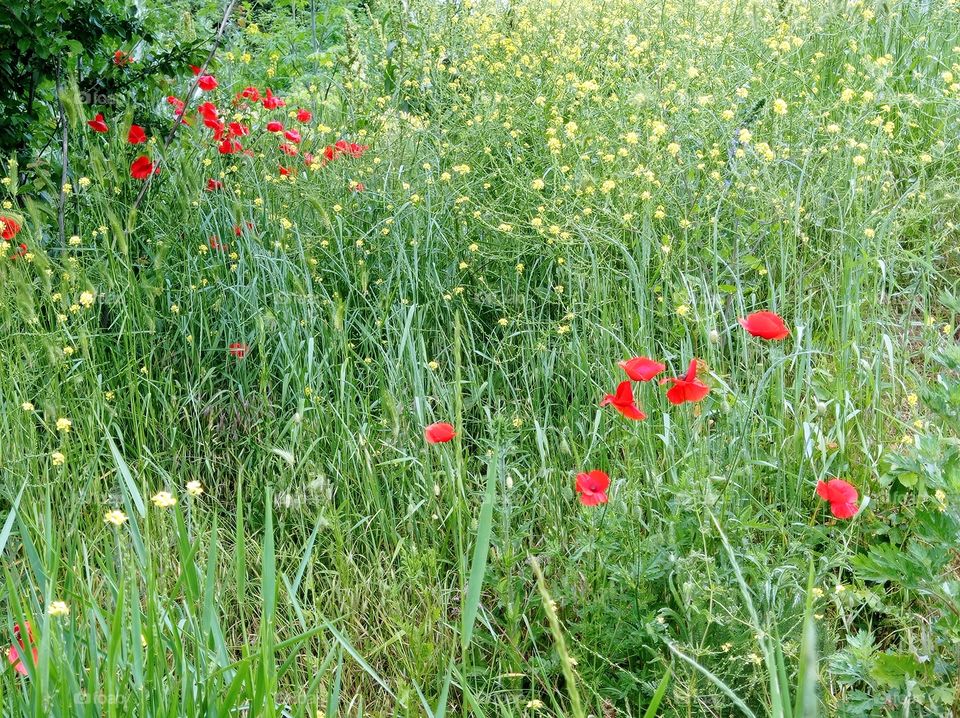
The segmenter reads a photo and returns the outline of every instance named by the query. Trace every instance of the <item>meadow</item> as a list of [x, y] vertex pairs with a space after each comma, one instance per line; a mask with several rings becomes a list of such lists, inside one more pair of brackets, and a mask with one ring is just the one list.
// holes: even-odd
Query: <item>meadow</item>
[[[65, 74], [45, 126], [52, 139], [29, 157], [6, 157], [0, 182], [0, 617], [2, 716], [288, 716], [600, 716], [947, 716], [960, 714], [960, 293], [960, 4], [954, 0], [371, 0], [364, 2], [210, 3], [145, 3], [203, 51], [135, 102], [91, 102]], [[148, 63], [161, 44], [118, 46], [102, 71], [119, 79]]]

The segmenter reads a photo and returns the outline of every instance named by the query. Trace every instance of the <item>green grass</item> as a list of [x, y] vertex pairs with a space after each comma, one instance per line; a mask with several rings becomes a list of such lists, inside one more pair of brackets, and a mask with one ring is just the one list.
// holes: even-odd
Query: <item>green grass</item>
[[[183, 127], [164, 152], [165, 125], [148, 128], [152, 143], [133, 149], [123, 142], [134, 111], [109, 110], [106, 136], [87, 130], [93, 112], [69, 93], [71, 177], [65, 245], [57, 232], [59, 157], [42, 155], [37, 183], [21, 189], [15, 165], [3, 189], [3, 212], [22, 218], [29, 257], [0, 261], [0, 486], [4, 490], [2, 631], [30, 620], [40, 654], [28, 677], [0, 676], [3, 715], [113, 716], [606, 715], [945, 715], [960, 704], [957, 690], [844, 681], [831, 662], [860, 631], [873, 632], [884, 650], [902, 637], [927, 652], [921, 610], [905, 598], [899, 624], [877, 606], [850, 566], [898, 511], [884, 476], [888, 453], [926, 417], [908, 398], [933, 375], [926, 348], [953, 336], [954, 313], [940, 301], [956, 274], [959, 91], [942, 73], [960, 77], [960, 18], [953, 3], [597, 2], [375, 3], [336, 12], [340, 40], [316, 55], [302, 34], [310, 4], [236, 13], [213, 67], [221, 88], [205, 96], [255, 129], [240, 141], [254, 154], [220, 155], [202, 123]], [[672, 407], [656, 384], [634, 385], [648, 420], [632, 423], [597, 404], [623, 377], [615, 362], [641, 353], [665, 362], [672, 377], [699, 356], [711, 394], [702, 404]], [[818, 479], [846, 477], [870, 503], [852, 521], [835, 521], [813, 491]], [[747, 337], [735, 320], [761, 308], [778, 311], [793, 331], [781, 344]], [[297, 107], [312, 110], [298, 158], [286, 157], [263, 127], [268, 115], [294, 127]], [[612, 478], [609, 504], [583, 508], [573, 491], [575, 473], [596, 468]], [[229, 99], [247, 85], [270, 86], [288, 105], [274, 112], [230, 109]], [[310, 168], [302, 158], [342, 138], [369, 146], [365, 155]], [[163, 163], [137, 212], [129, 162], [142, 152]], [[423, 427], [449, 420], [459, 433], [449, 445], [425, 445]], [[176, 507], [159, 510], [149, 499], [163, 489], [179, 497]], [[102, 521], [111, 508], [130, 517], [120, 528]], [[69, 617], [45, 613], [56, 599], [70, 606]], [[858, 691], [879, 699], [874, 708], [857, 709]], [[227, 351], [234, 341], [250, 345], [242, 360]], [[204, 192], [208, 177], [224, 181], [224, 192]], [[188, 76], [172, 85], [184, 97]]]

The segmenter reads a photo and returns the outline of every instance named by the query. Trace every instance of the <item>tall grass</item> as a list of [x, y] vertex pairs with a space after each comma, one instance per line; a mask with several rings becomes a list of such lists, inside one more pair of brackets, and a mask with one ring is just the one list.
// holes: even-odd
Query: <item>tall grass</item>
[[[26, 678], [0, 679], [3, 715], [519, 715], [807, 715], [834, 710], [846, 697], [817, 660], [855, 629], [837, 594], [861, 541], [860, 522], [833, 523], [814, 494], [816, 480], [842, 475], [879, 504], [881, 456], [918, 418], [905, 399], [926, 367], [922, 348], [953, 322], [935, 300], [955, 271], [958, 92], [944, 76], [955, 65], [960, 26], [952, 3], [576, 2], [526, 0], [516, 3], [375, 2], [346, 9], [344, 43], [317, 57], [284, 9], [241, 11], [213, 68], [221, 87], [205, 97], [254, 128], [242, 142], [253, 154], [220, 155], [202, 122], [183, 127], [164, 151], [158, 130], [144, 149], [124, 144], [133, 112], [113, 111], [107, 136], [85, 130], [91, 111], [65, 92], [73, 138], [66, 247], [56, 238], [54, 192], [18, 187], [19, 168], [9, 167], [3, 211], [22, 215], [29, 257], [0, 262], [0, 411], [5, 635], [30, 621], [40, 651]], [[671, 407], [655, 385], [636, 389], [648, 421], [630, 424], [597, 403], [622, 377], [615, 362], [639, 353], [662, 359], [672, 377], [698, 356], [712, 393], [703, 405]], [[735, 320], [756, 309], [775, 309], [793, 330], [779, 345], [749, 338]], [[574, 475], [597, 467], [613, 479], [609, 505], [588, 510], [575, 500]], [[271, 86], [288, 104], [281, 110], [231, 108], [230, 98], [248, 85]], [[129, 212], [140, 187], [126, 168], [142, 151], [164, 160], [139, 209]], [[311, 166], [302, 158], [342, 138], [369, 146], [365, 154]], [[263, 127], [269, 116], [301, 129], [300, 155], [286, 157]], [[422, 428], [435, 420], [454, 423], [458, 435], [449, 445], [425, 445]], [[180, 499], [166, 510], [150, 503], [164, 489]], [[111, 508], [129, 517], [120, 527], [102, 521]], [[48, 615], [58, 599], [68, 603], [70, 616]], [[208, 178], [224, 182], [224, 191], [204, 192]]]

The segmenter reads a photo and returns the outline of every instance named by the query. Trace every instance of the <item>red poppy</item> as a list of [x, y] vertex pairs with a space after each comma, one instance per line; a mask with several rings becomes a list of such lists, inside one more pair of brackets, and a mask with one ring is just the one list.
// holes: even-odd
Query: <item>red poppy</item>
[[214, 103], [207, 101], [197, 106], [197, 111], [205, 122], [206, 120], [217, 121], [219, 118], [219, 111]]
[[661, 384], [672, 382], [674, 386], [667, 391], [667, 399], [674, 404], [681, 404], [687, 402], [696, 402], [702, 400], [709, 392], [709, 387], [697, 378], [697, 359], [692, 359], [689, 365], [688, 371], [684, 377], [672, 377], [661, 380]]
[[8, 256], [10, 260], [16, 260], [24, 256], [28, 253], [28, 246], [24, 243], [20, 243], [13, 255]]
[[217, 80], [211, 75], [204, 75], [199, 77], [198, 84], [201, 90], [206, 91], [210, 91], [214, 89], [218, 86]]
[[454, 428], [451, 424], [443, 422], [439, 422], [427, 426], [424, 431], [424, 435], [427, 442], [433, 444], [450, 442], [456, 435]]
[[633, 395], [632, 384], [628, 381], [623, 381], [618, 386], [616, 394], [605, 394], [599, 406], [604, 407], [610, 404], [625, 417], [634, 420], [644, 420], [646, 415], [635, 403]]
[[230, 355], [238, 359], [243, 359], [249, 351], [249, 346], [243, 343], [236, 342], [229, 344], [229, 351]]
[[131, 175], [134, 179], [145, 180], [151, 175], [158, 171], [148, 156], [142, 155], [134, 160], [131, 165], [130, 170]]
[[296, 156], [299, 150], [295, 145], [288, 143], [282, 143], [279, 147], [279, 149], [289, 156]]
[[4, 216], [0, 216], [0, 236], [4, 240], [8, 241], [13, 239], [21, 230], [21, 226], [17, 221], [10, 217]]
[[114, 64], [118, 67], [122, 67], [130, 64], [134, 62], [134, 58], [130, 55], [121, 50], [117, 50], [114, 54], [113, 59]]
[[166, 99], [167, 103], [174, 107], [175, 112], [175, 116], [179, 116], [183, 114], [184, 110], [184, 103], [178, 98], [174, 96], [168, 96]]
[[218, 149], [219, 153], [226, 155], [242, 151], [242, 145], [237, 141], [225, 139], [219, 144]]
[[280, 164], [279, 169], [279, 174], [282, 176], [289, 176], [291, 173], [291, 169], [287, 168]]
[[285, 106], [285, 101], [278, 97], [274, 97], [270, 88], [266, 88], [264, 98], [263, 96], [262, 104], [265, 109], [276, 109]]
[[259, 102], [261, 97], [257, 88], [253, 86], [248, 86], [237, 95], [238, 98], [248, 99], [254, 102]]
[[618, 364], [632, 380], [644, 382], [652, 380], [656, 375], [662, 372], [666, 368], [664, 364], [655, 361], [646, 357], [633, 357], [632, 359], [621, 361]]
[[239, 137], [249, 135], [249, 128], [242, 124], [238, 122], [232, 122], [229, 124], [229, 128], [231, 135]]
[[105, 122], [104, 117], [102, 113], [98, 113], [93, 120], [87, 122], [93, 131], [99, 133], [104, 133], [108, 132], [109, 128]]
[[297, 120], [302, 123], [309, 123], [312, 119], [312, 113], [308, 110], [300, 108], [297, 112]]
[[210, 248], [214, 250], [225, 251], [228, 249], [228, 245], [226, 243], [222, 243], [215, 237], [211, 236], [209, 239]]
[[[22, 675], [27, 675], [28, 670], [23, 660], [24, 655], [28, 646], [24, 643], [23, 632], [19, 624], [14, 624], [14, 635], [17, 643], [12, 645], [8, 648], [7, 655], [7, 660], [13, 667], [16, 672]], [[30, 646], [34, 665], [38, 662], [38, 651], [34, 644], [34, 638], [32, 634], [32, 630], [29, 622], [25, 621], [24, 626], [27, 636], [27, 642]]]
[[139, 144], [147, 142], [147, 137], [143, 128], [134, 124], [130, 126], [128, 134], [128, 143], [133, 144]]
[[575, 487], [581, 503], [586, 506], [594, 506], [608, 502], [607, 490], [610, 484], [609, 476], [604, 472], [600, 470], [593, 470], [589, 472], [577, 474]]
[[753, 336], [769, 340], [783, 340], [791, 333], [781, 317], [774, 312], [766, 311], [758, 311], [738, 320], [742, 327]]
[[201, 71], [201, 67], [194, 65], [190, 64], [189, 67], [190, 67], [193, 74], [195, 76], [199, 75]]
[[841, 519], [852, 518], [858, 511], [858, 492], [852, 485], [841, 479], [834, 478], [827, 482], [819, 481], [816, 488], [817, 494], [823, 499], [829, 502], [831, 511], [834, 516]]
[[207, 180], [206, 191], [214, 191], [219, 190], [223, 188], [223, 182], [211, 178]]
[[290, 142], [297, 143], [301, 143], [301, 137], [299, 132], [295, 129], [289, 129], [283, 134]]
[[269, 121], [266, 126], [267, 131], [277, 133], [283, 131], [283, 126], [281, 122], [277, 121]]
[[363, 192], [365, 189], [364, 183], [356, 182], [352, 184], [351, 189], [354, 192]]
[[[233, 229], [235, 236], [241, 236], [245, 226], [237, 224], [239, 225], [234, 225]], [[245, 222], [247, 230], [253, 230], [255, 225], [251, 222]]]

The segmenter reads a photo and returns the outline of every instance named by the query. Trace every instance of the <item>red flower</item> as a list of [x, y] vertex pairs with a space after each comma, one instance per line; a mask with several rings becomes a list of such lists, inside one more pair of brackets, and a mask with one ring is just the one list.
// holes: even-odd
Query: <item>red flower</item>
[[643, 356], [632, 358], [624, 361], [620, 361], [618, 364], [632, 380], [645, 382], [651, 380], [665, 369], [665, 365]]
[[667, 399], [674, 404], [681, 404], [685, 402], [696, 402], [702, 400], [709, 392], [709, 387], [697, 378], [697, 359], [691, 359], [687, 374], [683, 377], [672, 377], [661, 380], [661, 384], [672, 382], [674, 386], [667, 391]]
[[276, 109], [285, 106], [285, 103], [281, 98], [273, 96], [271, 89], [266, 87], [264, 98], [263, 96], [262, 104], [265, 109]]
[[295, 145], [288, 143], [282, 143], [279, 147], [279, 149], [289, 156], [296, 156], [298, 153], [298, 149]]
[[783, 340], [791, 333], [780, 316], [770, 311], [759, 311], [738, 320], [742, 327], [753, 336], [769, 340]]
[[229, 344], [229, 351], [230, 355], [238, 359], [243, 359], [249, 351], [249, 346], [243, 343], [236, 342]]
[[819, 481], [816, 488], [817, 494], [823, 499], [829, 502], [831, 511], [835, 517], [844, 519], [853, 517], [857, 513], [858, 492], [852, 485], [841, 479], [834, 478], [827, 482]]
[[219, 144], [218, 149], [219, 153], [226, 155], [242, 151], [242, 145], [237, 141], [225, 139]]
[[[27, 649], [27, 645], [24, 642], [21, 628], [18, 624], [14, 624], [14, 633], [17, 643], [9, 647], [7, 653], [7, 660], [14, 668], [16, 672], [22, 675], [27, 675], [28, 670], [23, 660], [24, 653]], [[31, 628], [30, 623], [25, 621], [24, 626], [27, 636], [27, 643], [31, 646], [31, 650], [34, 666], [37, 662], [38, 658], [38, 651], [36, 647], [33, 647], [34, 641]]]
[[17, 221], [10, 217], [4, 216], [0, 216], [0, 236], [4, 240], [8, 241], [13, 239], [21, 230], [21, 226]]
[[450, 442], [456, 435], [454, 428], [450, 423], [440, 422], [427, 426], [424, 431], [424, 435], [427, 442], [433, 444]]
[[130, 64], [134, 62], [134, 58], [128, 54], [120, 50], [116, 50], [114, 54], [113, 61], [116, 66], [121, 67]]
[[610, 482], [609, 476], [604, 472], [600, 470], [593, 470], [589, 472], [577, 474], [575, 487], [581, 503], [586, 506], [594, 506], [600, 504], [606, 503], [608, 499], [607, 492]]
[[200, 66], [192, 65], [193, 64], [189, 65], [194, 76], [196, 76], [200, 74], [201, 70]]
[[24, 256], [28, 253], [28, 246], [24, 243], [20, 243], [16, 251], [11, 255], [9, 257], [10, 260], [16, 260]]
[[145, 180], [151, 175], [158, 171], [148, 156], [142, 155], [134, 160], [130, 168], [131, 175], [134, 179]]
[[604, 407], [610, 404], [625, 417], [634, 420], [644, 420], [646, 417], [645, 413], [635, 404], [633, 394], [632, 386], [630, 381], [623, 381], [618, 386], [616, 394], [605, 394], [599, 406]]
[[219, 190], [223, 188], [223, 183], [217, 180], [211, 178], [207, 180], [206, 191], [214, 191]]
[[197, 110], [198, 114], [200, 114], [204, 121], [211, 120], [216, 122], [219, 118], [219, 113], [218, 109], [214, 103], [207, 101], [198, 105]]
[[[233, 229], [235, 236], [242, 236], [244, 227], [238, 224], [239, 225], [234, 225]], [[255, 225], [251, 222], [246, 222], [246, 228], [249, 230], [253, 230]]]
[[229, 128], [231, 135], [238, 137], [245, 136], [249, 134], [249, 129], [244, 125], [238, 122], [232, 122], [229, 124]]
[[289, 176], [291, 173], [291, 169], [287, 168], [280, 164], [279, 169], [279, 174], [282, 176]]
[[167, 103], [174, 107], [175, 112], [175, 116], [179, 116], [183, 114], [184, 110], [184, 104], [181, 100], [174, 96], [168, 96], [166, 99]]
[[222, 243], [215, 237], [211, 236], [209, 239], [210, 248], [214, 250], [225, 251], [228, 249], [228, 244]]
[[128, 134], [128, 143], [133, 144], [140, 144], [146, 142], [147, 138], [143, 128], [134, 124], [130, 126]]
[[284, 135], [290, 142], [297, 143], [301, 142], [301, 137], [299, 133], [296, 129], [290, 129], [285, 132]]
[[277, 121], [271, 121], [267, 123], [266, 128], [270, 132], [277, 133], [283, 131], [283, 126], [281, 122]]
[[214, 89], [218, 86], [217, 80], [211, 75], [203, 75], [198, 78], [198, 85], [202, 91], [210, 91]]
[[109, 129], [105, 121], [102, 113], [98, 113], [93, 120], [87, 122], [93, 131], [99, 133], [106, 133]]
[[254, 102], [259, 102], [261, 97], [257, 88], [253, 86], [248, 86], [237, 95], [237, 99], [238, 98], [248, 99]]
[[356, 182], [351, 185], [351, 191], [356, 192], [363, 192], [365, 189], [364, 183]]
[[298, 109], [296, 117], [298, 121], [302, 123], [309, 123], [312, 119], [312, 113], [308, 110], [300, 108], [302, 109]]

